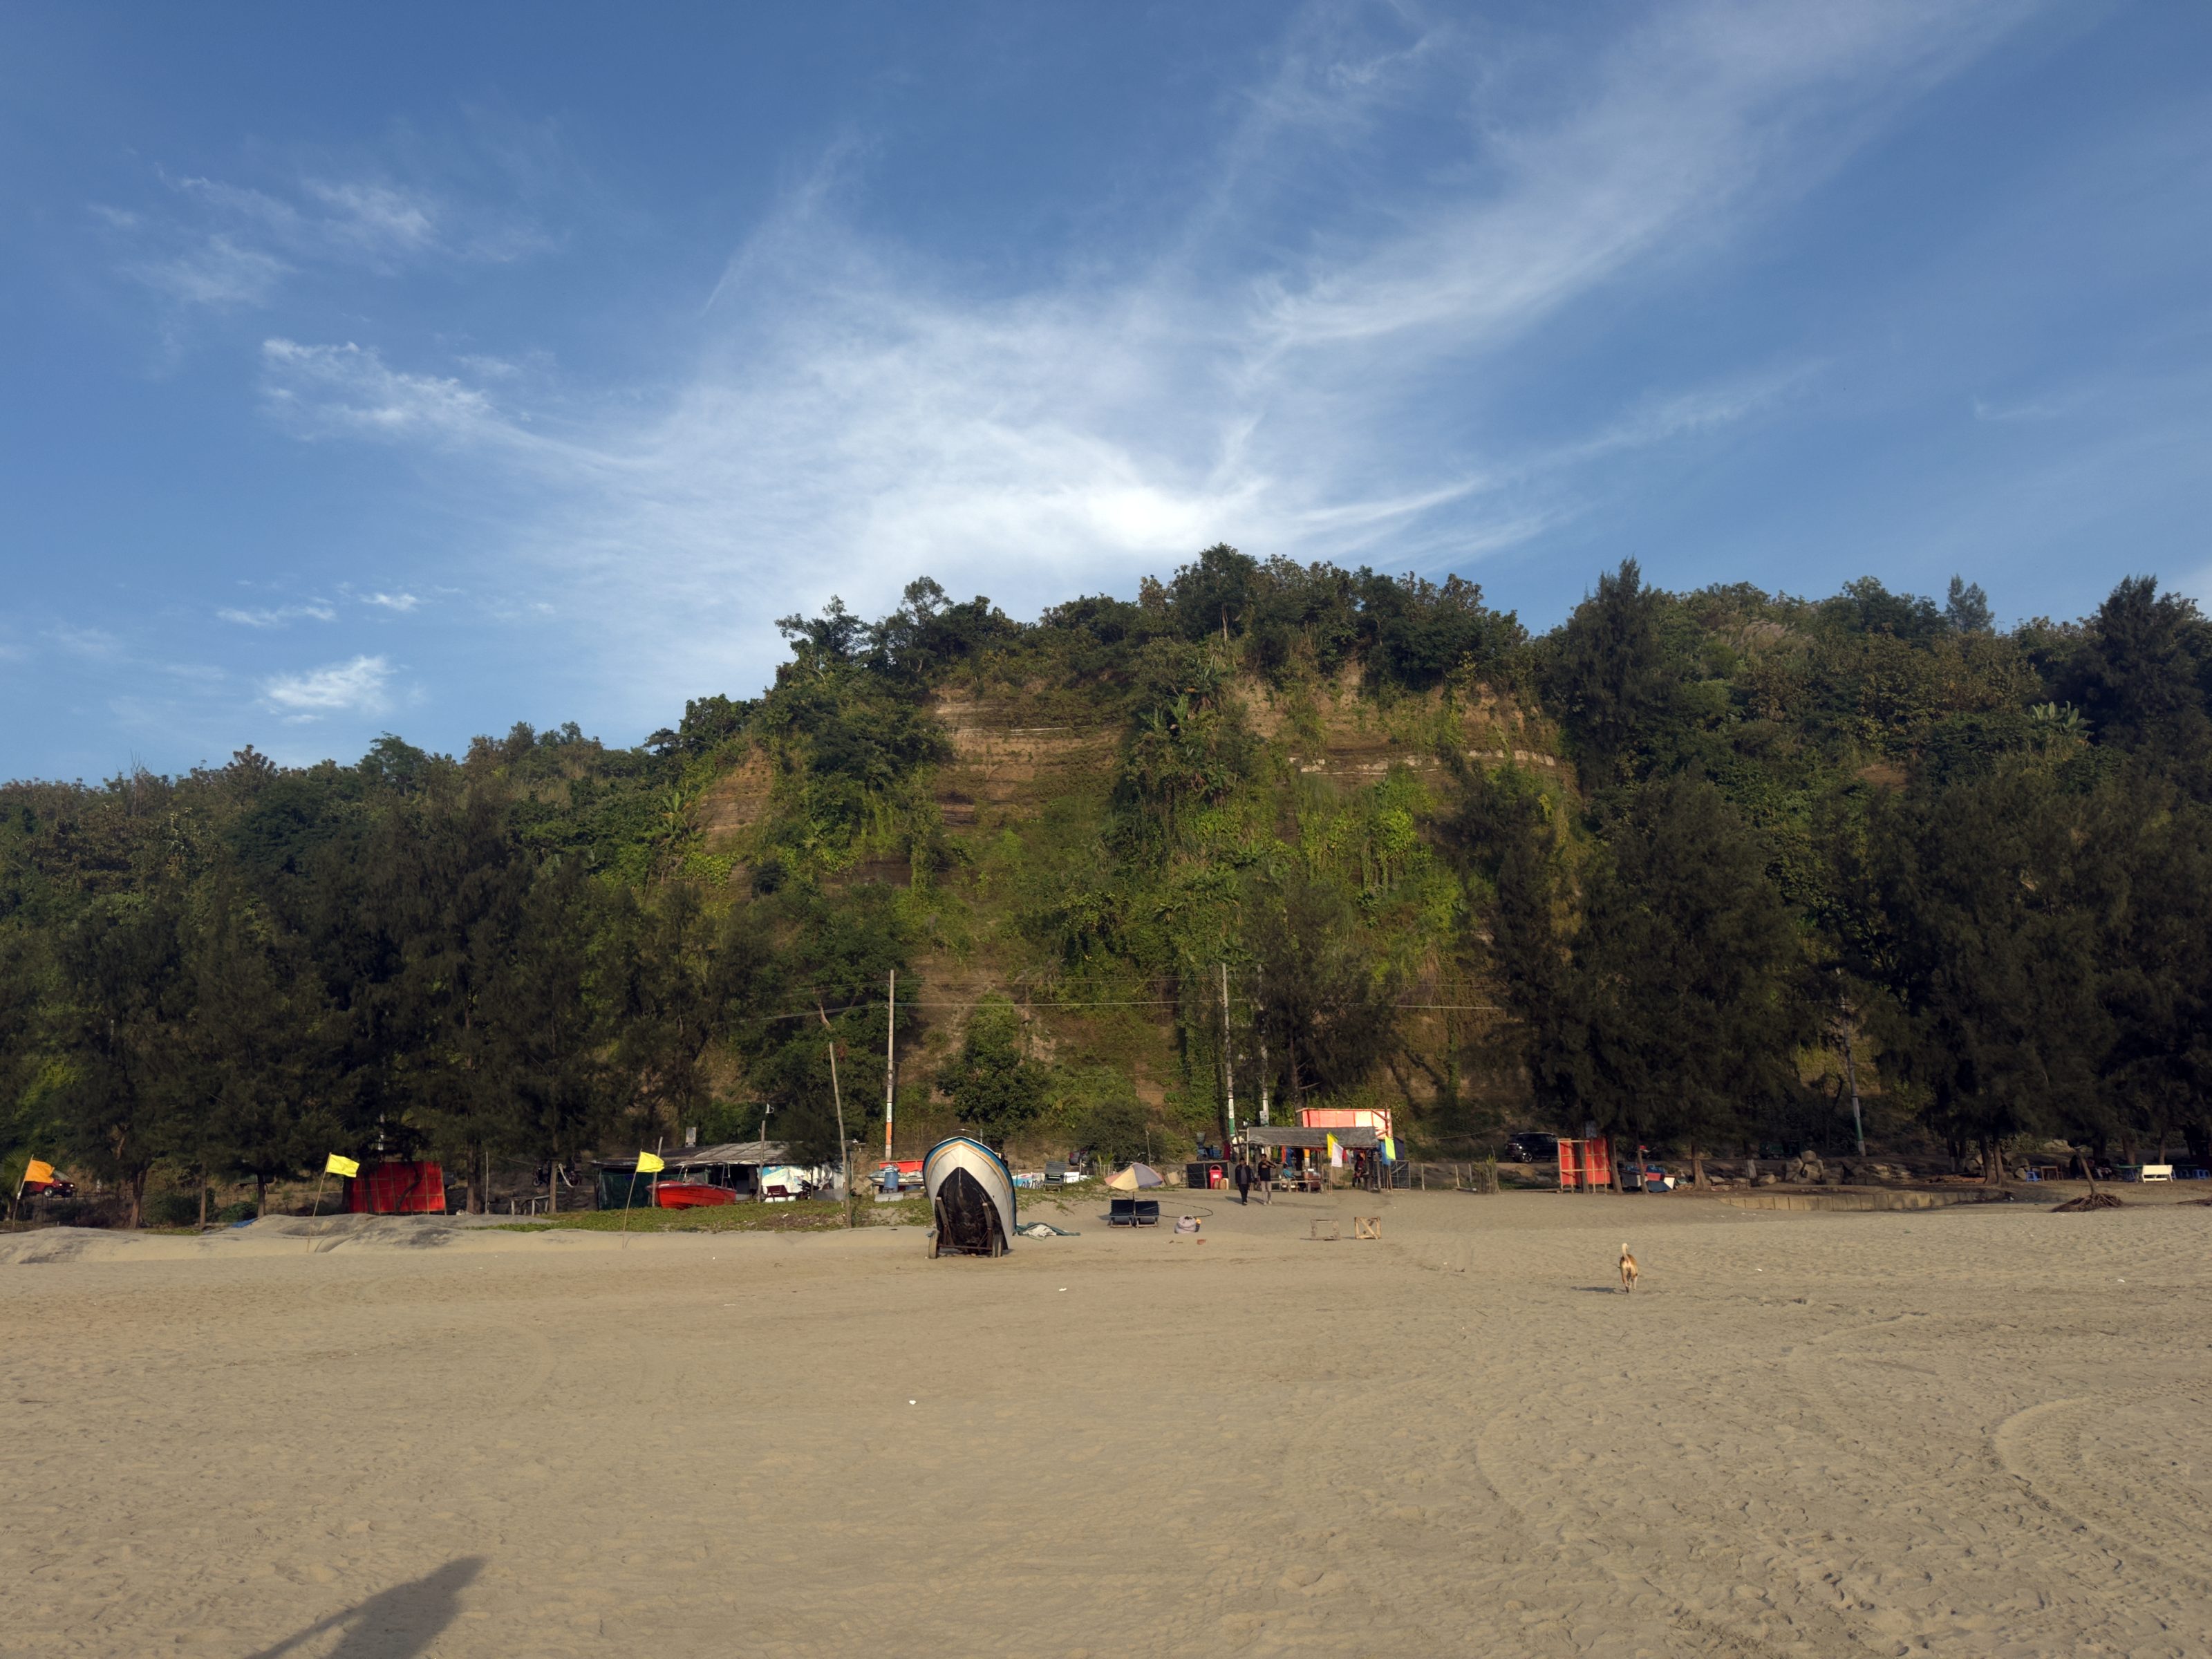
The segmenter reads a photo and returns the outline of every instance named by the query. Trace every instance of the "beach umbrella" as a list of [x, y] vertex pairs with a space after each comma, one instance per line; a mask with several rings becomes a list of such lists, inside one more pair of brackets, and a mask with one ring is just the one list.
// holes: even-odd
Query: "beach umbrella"
[[1144, 1163], [1133, 1163], [1109, 1178], [1106, 1184], [1111, 1188], [1126, 1193], [1133, 1193], [1140, 1189], [1162, 1186], [1164, 1181], [1158, 1171]]

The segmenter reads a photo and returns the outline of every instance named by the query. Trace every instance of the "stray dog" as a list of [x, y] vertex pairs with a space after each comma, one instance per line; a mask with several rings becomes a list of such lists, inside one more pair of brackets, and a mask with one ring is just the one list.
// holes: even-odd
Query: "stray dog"
[[1624, 1241], [1621, 1249], [1619, 1267], [1624, 1293], [1632, 1292], [1639, 1275], [1637, 1261]]

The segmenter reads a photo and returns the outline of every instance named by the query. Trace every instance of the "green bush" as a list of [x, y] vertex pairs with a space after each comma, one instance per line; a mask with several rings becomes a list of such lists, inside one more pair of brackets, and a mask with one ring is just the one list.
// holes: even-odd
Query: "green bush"
[[145, 1206], [146, 1224], [160, 1227], [180, 1227], [196, 1225], [200, 1218], [200, 1195], [196, 1192], [169, 1192], [149, 1197]]

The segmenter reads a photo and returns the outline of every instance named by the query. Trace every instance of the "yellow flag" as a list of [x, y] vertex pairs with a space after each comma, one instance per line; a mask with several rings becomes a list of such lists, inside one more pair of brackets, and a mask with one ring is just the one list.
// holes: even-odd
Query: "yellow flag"
[[637, 1159], [636, 1172], [650, 1174], [663, 1171], [665, 1167], [664, 1159], [653, 1153], [641, 1152]]
[[52, 1184], [54, 1180], [54, 1170], [51, 1164], [33, 1158], [27, 1162], [22, 1178], [24, 1184]]
[[1341, 1147], [1333, 1134], [1325, 1134], [1325, 1145], [1328, 1161], [1333, 1166], [1340, 1166], [1342, 1162]]
[[350, 1178], [359, 1176], [360, 1165], [357, 1161], [331, 1152], [326, 1158], [325, 1173]]

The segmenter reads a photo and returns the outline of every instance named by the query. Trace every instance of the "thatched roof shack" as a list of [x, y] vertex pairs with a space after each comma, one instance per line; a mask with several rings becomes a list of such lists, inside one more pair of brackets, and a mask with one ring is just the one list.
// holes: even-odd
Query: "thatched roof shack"
[[654, 1203], [653, 1185], [658, 1179], [700, 1182], [750, 1197], [760, 1195], [762, 1169], [787, 1165], [790, 1161], [786, 1143], [757, 1140], [674, 1149], [660, 1153], [665, 1170], [660, 1176], [635, 1175], [635, 1159], [603, 1160], [599, 1164], [599, 1204], [601, 1208], [621, 1208], [624, 1206], [627, 1187], [630, 1203], [648, 1207]]
[[707, 1168], [760, 1167], [790, 1164], [787, 1143], [759, 1141], [724, 1143], [701, 1148], [685, 1147], [661, 1154], [668, 1170], [690, 1171]]
[[1326, 1179], [1333, 1182], [1339, 1177], [1329, 1173], [1328, 1143], [1332, 1138], [1346, 1154], [1367, 1154], [1366, 1164], [1372, 1165], [1382, 1145], [1381, 1133], [1373, 1126], [1313, 1127], [1279, 1127], [1255, 1125], [1243, 1127], [1236, 1139], [1247, 1157], [1264, 1156], [1289, 1176], [1304, 1180]]
[[1348, 1150], [1370, 1150], [1381, 1146], [1379, 1132], [1372, 1127], [1346, 1127], [1334, 1128], [1267, 1126], [1254, 1124], [1240, 1128], [1237, 1138], [1242, 1144], [1252, 1149], [1325, 1151], [1328, 1139], [1333, 1137], [1339, 1146]]

